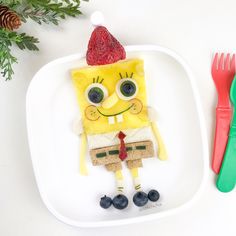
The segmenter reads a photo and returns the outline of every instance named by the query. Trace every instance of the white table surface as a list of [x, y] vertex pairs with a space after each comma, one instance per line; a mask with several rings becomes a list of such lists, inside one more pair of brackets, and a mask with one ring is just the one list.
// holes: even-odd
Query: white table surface
[[88, 3], [83, 2], [81, 8], [84, 14], [80, 19], [70, 19], [64, 22], [58, 27], [45, 25], [41, 27], [33, 23], [25, 24], [20, 30], [40, 38], [40, 53], [28, 53], [14, 49], [15, 55], [19, 58], [19, 62], [15, 67], [15, 77], [13, 81], [7, 82], [0, 80], [0, 236], [38, 236], [106, 235], [161, 235], [180, 235], [184, 236], [195, 235], [225, 235], [230, 236], [236, 235], [235, 221], [236, 217], [236, 191], [226, 194], [219, 193], [214, 186], [214, 174], [210, 172], [205, 191], [200, 200], [195, 205], [181, 213], [161, 220], [141, 224], [102, 229], [77, 229], [66, 225], [58, 221], [45, 207], [39, 195], [32, 168], [27, 139], [25, 113], [25, 99], [27, 88], [34, 73], [42, 66], [53, 59], [85, 50], [92, 28], [88, 16], [97, 9], [104, 13], [107, 27], [123, 44], [158, 44], [171, 48], [182, 56], [190, 65], [196, 78], [206, 122], [209, 146], [211, 151], [214, 122], [214, 112], [216, 100], [216, 94], [210, 73], [210, 68], [213, 51], [236, 52], [236, 32], [235, 28], [236, 16], [236, 0], [177, 0], [151, 0], [147, 1], [135, 0], [112, 0], [108, 1], [102, 0], [93, 0]]

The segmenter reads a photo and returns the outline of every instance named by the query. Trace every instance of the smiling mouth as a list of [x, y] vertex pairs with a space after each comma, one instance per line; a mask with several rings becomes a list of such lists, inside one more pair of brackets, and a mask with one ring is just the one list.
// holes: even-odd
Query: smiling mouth
[[134, 104], [133, 104], [124, 110], [120, 112], [112, 114], [106, 114], [102, 113], [97, 107], [97, 111], [102, 115], [106, 117], [116, 116], [121, 114], [129, 110], [133, 107]]

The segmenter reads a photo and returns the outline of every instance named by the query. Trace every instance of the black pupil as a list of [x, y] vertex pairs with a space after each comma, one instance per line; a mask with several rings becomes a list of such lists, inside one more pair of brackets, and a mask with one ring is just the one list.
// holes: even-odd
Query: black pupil
[[103, 89], [97, 88], [99, 87], [95, 87], [91, 89], [90, 88], [88, 95], [89, 100], [94, 103], [99, 103], [103, 100], [104, 96], [104, 94], [102, 90]]
[[121, 84], [121, 89], [120, 89], [122, 94], [125, 96], [129, 97], [130, 96], [134, 95], [136, 91], [136, 87], [134, 83], [130, 81], [126, 81]]

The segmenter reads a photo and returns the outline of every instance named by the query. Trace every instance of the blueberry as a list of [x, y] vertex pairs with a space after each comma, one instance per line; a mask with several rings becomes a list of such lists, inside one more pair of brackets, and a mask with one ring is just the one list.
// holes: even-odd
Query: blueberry
[[88, 93], [88, 97], [91, 102], [96, 103], [96, 104], [101, 102], [102, 101], [104, 97], [104, 93], [101, 88], [97, 87], [94, 87], [90, 89]]
[[113, 205], [116, 209], [120, 209], [121, 210], [127, 207], [128, 205], [128, 200], [126, 196], [122, 194], [118, 194], [118, 195], [114, 197], [113, 201]]
[[108, 198], [105, 194], [105, 196], [101, 198], [100, 202], [100, 206], [105, 209], [109, 208], [112, 204], [112, 200], [109, 196]]
[[148, 197], [147, 194], [141, 191], [137, 192], [133, 197], [133, 201], [136, 206], [141, 207], [145, 205], [148, 201]]
[[127, 97], [129, 97], [135, 94], [136, 90], [136, 86], [135, 83], [134, 83], [131, 81], [126, 81], [122, 83], [120, 87], [120, 90], [123, 95]]
[[160, 195], [158, 191], [154, 190], [150, 190], [148, 194], [148, 196], [149, 200], [154, 202], [158, 200], [160, 197]]

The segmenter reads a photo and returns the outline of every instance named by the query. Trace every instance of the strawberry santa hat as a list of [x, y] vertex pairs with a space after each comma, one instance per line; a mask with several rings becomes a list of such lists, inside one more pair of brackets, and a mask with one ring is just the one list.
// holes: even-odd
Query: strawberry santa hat
[[91, 17], [92, 24], [96, 27], [93, 31], [90, 38], [88, 45], [87, 53], [86, 56], [87, 64], [90, 65], [100, 65], [111, 64], [126, 58], [126, 55], [124, 47], [120, 44], [118, 40], [108, 31], [106, 27], [102, 26], [102, 22], [103, 20], [102, 16], [100, 12], [95, 12]]

